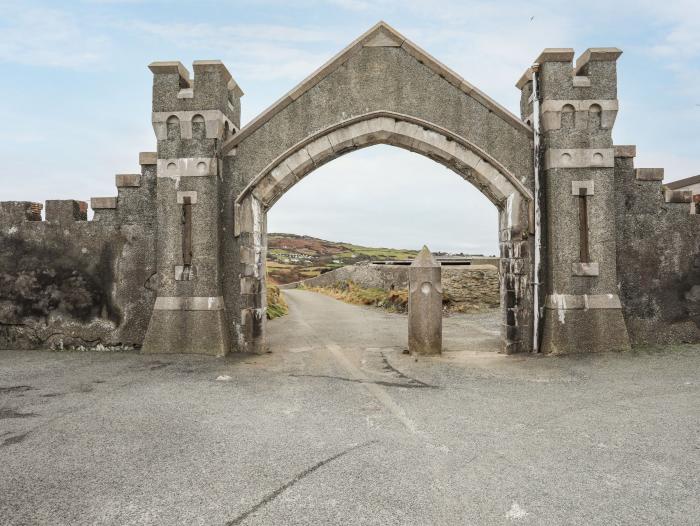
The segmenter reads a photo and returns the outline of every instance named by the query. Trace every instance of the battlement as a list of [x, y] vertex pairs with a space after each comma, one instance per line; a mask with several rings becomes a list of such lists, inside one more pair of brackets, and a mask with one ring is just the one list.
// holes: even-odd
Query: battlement
[[157, 140], [178, 139], [225, 139], [238, 132], [240, 127], [240, 99], [244, 94], [222, 62], [218, 60], [200, 60], [193, 62], [194, 78], [190, 78], [189, 72], [182, 63], [176, 61], [154, 62], [148, 66], [153, 73], [153, 108], [152, 121]]
[[665, 173], [664, 168], [638, 168], [634, 166], [634, 159], [636, 155], [636, 145], [615, 145], [614, 150], [616, 170], [616, 177], [625, 189], [623, 193], [627, 196], [624, 202], [637, 213], [658, 214], [661, 209], [672, 207], [682, 214], [684, 208], [688, 207], [690, 215], [698, 215], [696, 202], [700, 202], [700, 194], [693, 195], [693, 190], [677, 190], [669, 188], [663, 183]]
[[[525, 71], [516, 83], [516, 87], [521, 90], [521, 117], [525, 122], [532, 121], [532, 81], [533, 71], [538, 70], [539, 91], [542, 101], [548, 106], [542, 110], [550, 115], [543, 115], [543, 125], [544, 131], [559, 129], [561, 111], [575, 112], [580, 116], [591, 111], [599, 114], [603, 128], [612, 128], [618, 110], [616, 62], [623, 52], [617, 48], [589, 48], [578, 57], [574, 65], [574, 50], [570, 48], [546, 48]], [[579, 126], [583, 126], [584, 120], [578, 118]]]
[[0, 203], [0, 223], [4, 225], [10, 225], [27, 221], [42, 221], [41, 212], [43, 208], [43, 204], [34, 202], [22, 201], [5, 201]]
[[[143, 223], [151, 223], [155, 216], [155, 184], [157, 159], [155, 152], [143, 152], [138, 155], [142, 168], [141, 173], [127, 174], [117, 174], [114, 181], [118, 191], [117, 196], [103, 197], [92, 197], [89, 204], [95, 214], [92, 220], [88, 220], [88, 202], [70, 199], [64, 200], [47, 200], [45, 204], [27, 201], [0, 201], [0, 227], [10, 227], [28, 223], [51, 224], [65, 225], [78, 222], [107, 224], [111, 225]], [[45, 220], [42, 219], [42, 212], [45, 208]]]

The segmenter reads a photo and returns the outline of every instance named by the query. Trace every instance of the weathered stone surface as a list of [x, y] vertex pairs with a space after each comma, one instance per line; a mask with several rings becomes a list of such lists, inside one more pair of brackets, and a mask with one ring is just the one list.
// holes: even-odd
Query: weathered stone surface
[[155, 165], [157, 162], [157, 152], [139, 152], [139, 165]]
[[[49, 201], [47, 207], [47, 220], [20, 221], [0, 213], [0, 307], [0, 348], [26, 349], [39, 348], [90, 348], [98, 346], [138, 348], [142, 343], [154, 298], [153, 288], [155, 232], [147, 211], [141, 210], [132, 217], [123, 216], [123, 222], [109, 223], [85, 220], [86, 204], [74, 201]], [[0, 212], [6, 209], [6, 203], [0, 203]]]
[[666, 203], [691, 203], [693, 198], [692, 191], [690, 190], [665, 190], [664, 194], [664, 198]]
[[225, 328], [225, 314], [223, 310], [218, 310], [154, 310], [152, 315], [147, 333], [143, 343], [143, 351], [149, 353], [176, 353], [207, 354], [215, 356], [224, 356], [229, 350], [228, 334]]
[[614, 145], [614, 154], [617, 159], [617, 157], [628, 158], [632, 158], [636, 157], [636, 145]]
[[636, 168], [635, 171], [635, 176], [637, 180], [646, 181], [662, 181], [664, 177], [664, 168]]
[[700, 342], [700, 301], [694, 291], [700, 280], [700, 215], [690, 215], [686, 204], [666, 203], [660, 185], [637, 179], [632, 158], [616, 160], [615, 178], [616, 198], [614, 207], [617, 226], [617, 266], [620, 285], [620, 297], [624, 316], [632, 344]]
[[91, 208], [96, 209], [115, 209], [117, 206], [117, 197], [92, 197], [91, 200]]
[[0, 203], [0, 220], [2, 224], [11, 226], [17, 223], [21, 223], [25, 221], [42, 221], [41, 212], [44, 204], [25, 201], [6, 201]]
[[630, 342], [621, 309], [591, 309], [579, 308], [575, 309], [557, 308], [544, 308], [544, 328], [542, 352], [548, 354], [592, 353], [597, 352], [624, 351], [630, 349]]
[[442, 300], [441, 267], [425, 245], [409, 268], [409, 297], [408, 320], [408, 344], [410, 353], [425, 355], [438, 354], [442, 353]]
[[116, 174], [115, 177], [115, 183], [118, 188], [123, 187], [139, 187], [141, 184], [141, 174]]
[[51, 222], [62, 223], [69, 223], [73, 221], [83, 221], [87, 220], [87, 203], [82, 201], [68, 200], [48, 200], [46, 203], [46, 220]]

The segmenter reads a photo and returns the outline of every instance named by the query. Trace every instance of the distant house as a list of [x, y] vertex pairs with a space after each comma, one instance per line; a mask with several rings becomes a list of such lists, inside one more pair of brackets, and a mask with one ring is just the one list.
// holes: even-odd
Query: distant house
[[700, 194], [700, 174], [695, 176], [675, 181], [669, 183], [665, 183], [666, 187], [671, 190], [692, 190], [693, 195]]

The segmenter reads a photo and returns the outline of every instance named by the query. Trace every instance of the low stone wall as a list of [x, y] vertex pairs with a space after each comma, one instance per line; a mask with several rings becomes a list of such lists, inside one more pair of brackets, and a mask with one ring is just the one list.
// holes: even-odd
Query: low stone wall
[[155, 189], [155, 164], [143, 165], [142, 174], [117, 175], [118, 193], [116, 197], [93, 199], [94, 219], [87, 221], [87, 203], [69, 200], [46, 201], [46, 221], [41, 218], [42, 204], [27, 202], [0, 202], [0, 345], [1, 349], [137, 347], [142, 343], [155, 299], [155, 225], [153, 204]]
[[[442, 278], [443, 296], [458, 310], [466, 310], [482, 308], [495, 308], [499, 306], [499, 276], [497, 267], [490, 265], [451, 265], [442, 267]], [[408, 288], [408, 265], [383, 265], [361, 264], [342, 267], [303, 281], [279, 286], [283, 289], [297, 288], [301, 285], [309, 287], [327, 287], [341, 281], [352, 281], [360, 286], [368, 288], [378, 288], [386, 290]]]
[[453, 309], [462, 310], [467, 310], [485, 308], [496, 308], [500, 305], [499, 284], [499, 274], [496, 267], [489, 265], [472, 265], [468, 266], [446, 266], [442, 268], [442, 279], [443, 297], [451, 303]]
[[350, 280], [363, 287], [370, 288], [378, 288], [388, 290], [394, 289], [407, 288], [408, 280], [408, 266], [402, 265], [381, 265], [359, 264], [357, 265], [348, 265], [299, 282], [280, 285], [280, 289], [293, 289], [301, 285], [311, 287], [326, 287], [338, 282]]

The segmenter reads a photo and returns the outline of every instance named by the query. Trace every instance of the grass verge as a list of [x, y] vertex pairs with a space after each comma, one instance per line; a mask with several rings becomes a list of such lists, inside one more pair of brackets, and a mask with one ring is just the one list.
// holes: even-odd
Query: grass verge
[[278, 286], [270, 284], [267, 284], [267, 309], [266, 313], [268, 319], [274, 319], [288, 314], [288, 306], [285, 301]]
[[348, 303], [362, 305], [381, 307], [392, 312], [407, 312], [408, 306], [408, 291], [404, 289], [396, 290], [387, 290], [376, 288], [365, 288], [361, 287], [349, 280], [339, 281], [328, 287], [303, 287], [309, 290], [322, 293]]

